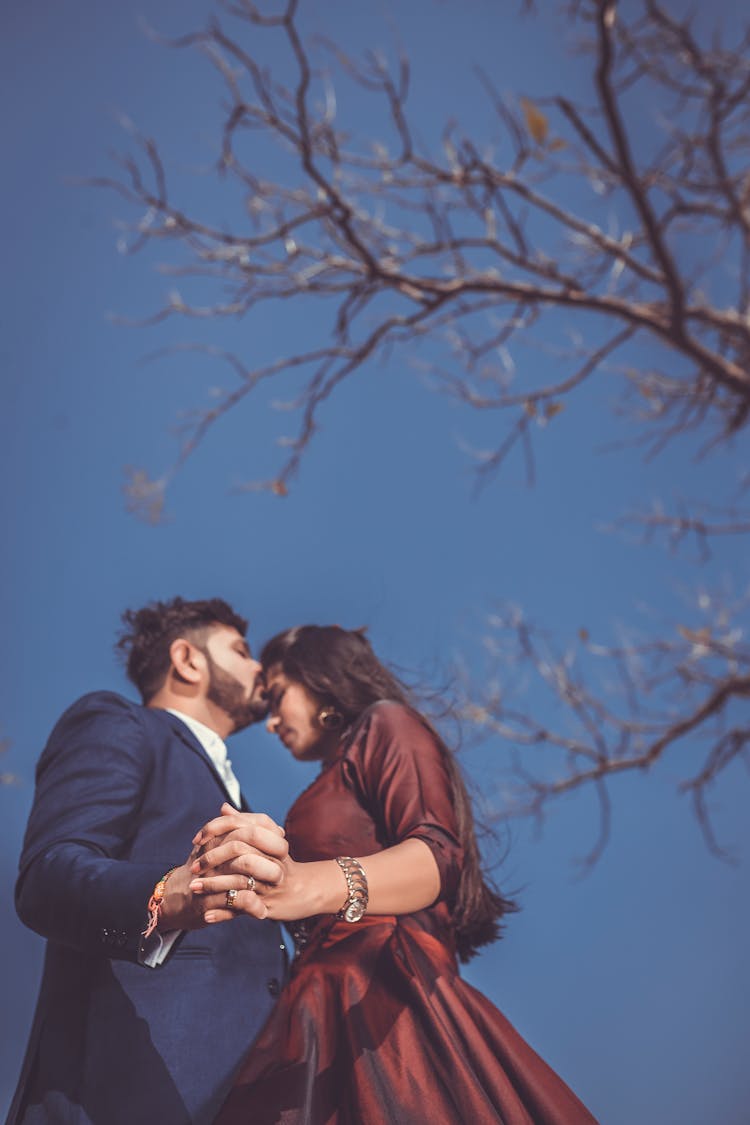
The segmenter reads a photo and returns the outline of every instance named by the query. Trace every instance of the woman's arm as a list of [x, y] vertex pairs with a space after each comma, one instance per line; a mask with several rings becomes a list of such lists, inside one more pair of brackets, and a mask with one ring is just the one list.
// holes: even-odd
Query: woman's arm
[[[229, 920], [238, 910], [258, 914], [258, 898], [264, 904], [267, 917], [281, 921], [290, 921], [322, 914], [337, 913], [347, 900], [348, 888], [341, 868], [335, 859], [300, 863], [288, 858], [282, 862], [283, 874], [281, 882], [274, 886], [257, 881], [254, 890], [248, 890], [248, 877], [257, 869], [258, 843], [254, 827], [244, 819], [249, 815], [232, 810], [205, 827], [202, 843], [221, 835], [221, 840], [192, 865], [197, 877], [190, 888], [205, 901], [204, 919], [208, 923]], [[368, 883], [370, 914], [406, 914], [431, 906], [440, 894], [440, 877], [437, 864], [428, 845], [418, 839], [407, 839], [380, 852], [357, 858], [363, 867]], [[237, 890], [233, 911], [226, 908], [226, 891]]]

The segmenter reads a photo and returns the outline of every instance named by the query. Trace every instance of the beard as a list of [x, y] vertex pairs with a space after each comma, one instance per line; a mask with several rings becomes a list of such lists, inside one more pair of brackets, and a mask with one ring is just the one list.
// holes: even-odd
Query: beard
[[269, 707], [267, 701], [260, 693], [260, 686], [257, 680], [250, 698], [246, 694], [246, 686], [221, 668], [213, 661], [209, 653], [204, 652], [208, 663], [210, 679], [207, 698], [229, 716], [233, 723], [235, 732], [243, 729], [264, 719], [268, 713]]

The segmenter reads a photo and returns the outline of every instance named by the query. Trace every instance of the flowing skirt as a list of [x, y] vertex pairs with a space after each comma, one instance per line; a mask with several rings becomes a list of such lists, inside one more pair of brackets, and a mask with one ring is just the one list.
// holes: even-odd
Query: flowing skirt
[[460, 978], [450, 950], [411, 918], [372, 916], [355, 925], [337, 921], [320, 926], [296, 962], [290, 982], [240, 1070], [215, 1125], [485, 1125], [597, 1125], [592, 1115], [484, 996]]

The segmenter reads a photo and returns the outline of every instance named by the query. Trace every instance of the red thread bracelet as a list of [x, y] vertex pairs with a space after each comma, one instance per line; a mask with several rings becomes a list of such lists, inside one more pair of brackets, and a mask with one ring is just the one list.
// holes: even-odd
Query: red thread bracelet
[[173, 867], [162, 876], [155, 886], [148, 903], [148, 915], [149, 919], [147, 927], [142, 933], [143, 937], [148, 938], [154, 931], [158, 924], [162, 909], [166, 883], [170, 876], [177, 868]]

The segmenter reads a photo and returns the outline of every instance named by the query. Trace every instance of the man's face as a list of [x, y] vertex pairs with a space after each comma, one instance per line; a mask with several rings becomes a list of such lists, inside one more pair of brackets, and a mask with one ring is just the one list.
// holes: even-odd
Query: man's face
[[236, 629], [218, 624], [209, 633], [203, 650], [208, 664], [209, 682], [207, 698], [227, 714], [232, 721], [235, 732], [263, 719], [268, 712], [261, 666], [252, 656], [245, 638]]

